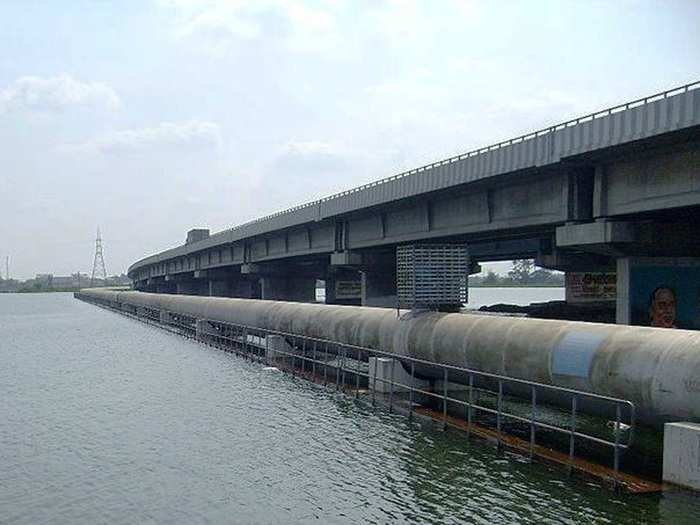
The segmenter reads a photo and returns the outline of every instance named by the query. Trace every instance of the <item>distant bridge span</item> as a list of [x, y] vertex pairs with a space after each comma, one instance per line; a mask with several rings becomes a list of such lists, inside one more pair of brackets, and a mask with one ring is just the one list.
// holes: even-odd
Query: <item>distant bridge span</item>
[[[362, 281], [361, 304], [390, 304], [395, 292], [393, 250], [397, 244], [423, 241], [466, 242], [475, 261], [536, 257], [541, 265], [566, 271], [583, 270], [614, 270], [620, 259], [632, 257], [700, 257], [700, 241], [693, 218], [700, 217], [700, 82], [695, 83], [620, 105], [279, 212], [145, 258], [133, 264], [127, 271], [137, 289], [164, 292], [313, 301], [313, 281], [324, 278], [328, 283], [358, 279]], [[342, 302], [330, 287], [326, 290], [329, 302]]]

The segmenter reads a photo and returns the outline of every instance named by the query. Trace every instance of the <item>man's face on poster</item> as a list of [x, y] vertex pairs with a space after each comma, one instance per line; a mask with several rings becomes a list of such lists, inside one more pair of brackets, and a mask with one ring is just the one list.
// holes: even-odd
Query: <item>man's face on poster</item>
[[650, 325], [654, 327], [675, 328], [676, 312], [676, 299], [675, 294], [671, 288], [661, 287], [656, 290], [653, 295], [650, 308]]

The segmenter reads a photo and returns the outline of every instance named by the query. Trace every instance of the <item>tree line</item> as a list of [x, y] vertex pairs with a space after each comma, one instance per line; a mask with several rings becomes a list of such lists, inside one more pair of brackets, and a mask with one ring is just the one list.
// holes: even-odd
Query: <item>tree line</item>
[[509, 271], [507, 275], [500, 275], [491, 270], [484, 275], [475, 275], [469, 277], [469, 286], [499, 287], [518, 286], [564, 286], [564, 274], [560, 272], [556, 272], [541, 268], [536, 267], [531, 259], [519, 259], [513, 261], [513, 268]]

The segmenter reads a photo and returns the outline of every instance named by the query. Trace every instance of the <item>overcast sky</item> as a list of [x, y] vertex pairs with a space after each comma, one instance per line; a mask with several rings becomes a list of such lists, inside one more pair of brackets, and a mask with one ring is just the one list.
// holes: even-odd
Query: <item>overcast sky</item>
[[53, 1], [1, 0], [0, 5], [0, 255], [10, 254], [12, 276], [25, 279], [43, 271], [58, 274], [91, 270], [96, 227], [102, 228], [108, 273], [121, 273], [138, 258], [183, 242], [189, 227], [209, 227], [215, 231], [309, 200], [613, 104], [697, 80], [700, 76], [700, 1], [531, 1], [525, 2], [329, 0], [315, 2], [222, 0]]

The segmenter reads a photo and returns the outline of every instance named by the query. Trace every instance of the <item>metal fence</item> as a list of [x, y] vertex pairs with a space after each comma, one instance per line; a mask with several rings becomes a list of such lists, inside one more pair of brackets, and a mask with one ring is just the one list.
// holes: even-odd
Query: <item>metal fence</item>
[[[170, 324], [203, 341], [267, 365], [276, 365], [287, 372], [347, 391], [357, 399], [362, 392], [375, 407], [378, 397], [387, 405], [390, 412], [396, 408], [398, 392], [407, 397], [405, 405], [409, 419], [413, 417], [417, 395], [434, 400], [441, 406], [443, 427], [452, 425], [453, 418], [448, 416], [448, 407], [462, 407], [468, 435], [478, 415], [490, 415], [496, 430], [496, 445], [500, 448], [503, 443], [503, 427], [506, 422], [514, 422], [526, 426], [529, 431], [529, 457], [534, 457], [538, 431], [544, 430], [565, 436], [568, 441], [569, 470], [573, 470], [578, 443], [582, 441], [604, 446], [612, 450], [613, 483], [617, 485], [621, 454], [632, 445], [636, 406], [631, 401], [496, 374], [399, 355], [379, 350], [296, 334], [210, 320], [203, 320], [208, 326], [198, 334], [191, 319], [174, 320]], [[583, 431], [577, 427], [580, 405], [587, 402], [607, 405], [615, 415], [612, 440]], [[568, 424], [562, 426], [537, 419], [540, 409], [538, 398], [558, 397], [571, 399], [567, 414]], [[516, 413], [505, 406], [507, 390], [529, 391], [529, 414]], [[431, 369], [431, 376], [441, 376], [442, 386], [440, 392], [415, 386], [418, 376], [417, 369]], [[376, 368], [373, 375], [365, 364], [371, 358], [390, 358], [392, 370], [389, 379], [377, 377]], [[465, 380], [467, 389], [465, 400], [450, 394], [450, 380]], [[406, 382], [395, 380], [394, 367], [401, 366], [406, 370], [410, 380]], [[388, 386], [388, 394], [378, 394], [379, 383]], [[485, 394], [494, 398], [491, 407], [486, 402]], [[493, 386], [493, 391], [482, 386]]]
[[396, 246], [397, 272], [397, 287], [398, 307], [405, 308], [425, 307], [429, 308], [452, 304], [461, 305], [467, 302], [467, 283], [469, 268], [469, 260], [467, 246], [462, 244], [413, 244]]
[[[568, 466], [570, 474], [575, 468], [576, 453], [582, 442], [612, 449], [612, 481], [614, 488], [619, 488], [620, 458], [632, 444], [635, 424], [635, 405], [627, 400], [460, 367], [333, 341], [279, 331], [192, 317], [175, 312], [155, 311], [90, 299], [94, 303], [151, 324], [168, 327], [180, 334], [237, 354], [246, 358], [343, 391], [357, 398], [363, 397], [374, 407], [379, 399], [391, 412], [400, 407], [411, 419], [417, 411], [415, 400], [419, 397], [433, 401], [440, 407], [442, 427], [455, 426], [454, 409], [460, 409], [467, 436], [476, 428], [477, 420], [486, 416], [495, 432], [494, 439], [499, 449], [505, 444], [504, 424], [518, 424], [527, 430], [530, 460], [537, 454], [538, 432], [545, 431], [564, 437], [568, 443]], [[583, 430], [578, 426], [581, 405], [593, 403], [605, 407], [614, 415], [612, 440]], [[541, 420], [543, 398], [568, 400], [568, 407], [560, 412], [564, 415], [561, 424]], [[389, 377], [379, 377], [371, 372], [367, 362], [378, 357], [391, 359]], [[422, 377], [441, 378], [441, 389], [428, 389], [415, 383]], [[463, 399], [452, 393], [450, 383], [457, 381], [466, 388]], [[395, 379], [397, 367], [403, 367], [408, 381]], [[528, 406], [527, 412], [514, 410], [512, 400], [517, 397], [520, 407]], [[388, 393], [379, 392], [381, 384]]]

